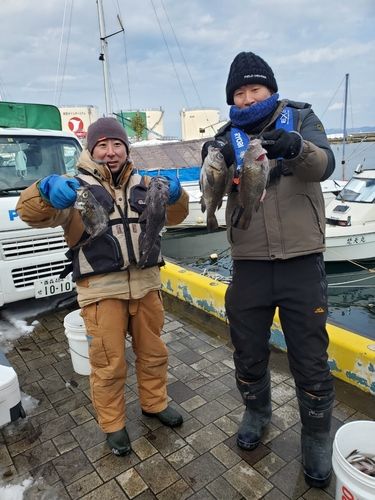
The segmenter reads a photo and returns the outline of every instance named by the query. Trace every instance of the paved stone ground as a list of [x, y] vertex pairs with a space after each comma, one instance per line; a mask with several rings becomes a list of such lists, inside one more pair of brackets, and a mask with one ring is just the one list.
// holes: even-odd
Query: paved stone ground
[[[138, 402], [133, 352], [129, 343], [127, 351], [129, 366], [126, 390], [128, 419], [127, 426], [134, 451], [127, 457], [114, 457], [105, 444], [105, 436], [97, 425], [90, 399], [88, 377], [77, 375], [73, 370], [62, 322], [68, 310], [44, 315], [32, 335], [18, 340], [8, 358], [17, 372], [22, 391], [38, 400], [39, 404], [27, 418], [0, 428], [0, 484], [20, 484], [25, 478], [33, 478], [33, 485], [24, 493], [24, 499], [55, 500], [80, 498], [93, 500], [134, 499], [140, 500], [153, 499], [265, 499], [269, 500], [298, 499], [313, 500], [334, 498], [335, 478], [325, 491], [309, 489], [304, 481], [301, 467], [299, 416], [293, 383], [284, 353], [273, 351], [271, 356], [273, 418], [262, 444], [253, 452], [244, 452], [235, 445], [236, 431], [244, 409], [235, 384], [231, 347], [222, 340], [211, 336], [171, 314], [167, 314], [163, 337], [170, 351], [168, 392], [173, 406], [181, 411], [185, 420], [182, 427], [175, 429], [165, 428], [154, 419], [142, 416]], [[332, 435], [343, 423], [351, 420], [375, 418], [374, 398], [345, 383], [336, 380], [337, 398], [334, 413]]]

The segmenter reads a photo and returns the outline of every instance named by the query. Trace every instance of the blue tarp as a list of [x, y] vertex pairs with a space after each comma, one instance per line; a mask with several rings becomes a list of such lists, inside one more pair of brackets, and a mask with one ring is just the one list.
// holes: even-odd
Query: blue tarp
[[163, 175], [175, 177], [177, 176], [181, 182], [190, 181], [199, 181], [200, 172], [201, 168], [193, 166], [193, 167], [182, 168], [178, 169], [171, 169], [139, 170], [140, 175], [147, 175], [152, 176]]

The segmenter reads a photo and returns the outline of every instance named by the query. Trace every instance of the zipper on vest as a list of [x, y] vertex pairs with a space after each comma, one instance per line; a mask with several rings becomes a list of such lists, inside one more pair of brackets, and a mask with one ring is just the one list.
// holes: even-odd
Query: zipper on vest
[[112, 240], [114, 243], [115, 250], [116, 256], [120, 265], [123, 266], [124, 264], [124, 260], [119, 250], [118, 246], [118, 242], [114, 236], [108, 233], [106, 233], [105, 236]]

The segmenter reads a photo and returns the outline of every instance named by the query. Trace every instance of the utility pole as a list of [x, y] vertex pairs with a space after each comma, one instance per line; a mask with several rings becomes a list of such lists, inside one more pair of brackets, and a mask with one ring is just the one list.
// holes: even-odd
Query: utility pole
[[108, 44], [107, 39], [119, 33], [124, 32], [124, 28], [121, 20], [119, 15], [116, 16], [120, 25], [121, 29], [109, 35], [106, 35], [105, 30], [105, 23], [103, 5], [102, 0], [96, 0], [98, 12], [99, 28], [101, 47], [101, 51], [99, 56], [99, 60], [102, 61], [103, 73], [104, 88], [105, 100], [106, 116], [110, 116], [113, 114], [111, 98], [110, 89], [109, 75], [108, 58]]

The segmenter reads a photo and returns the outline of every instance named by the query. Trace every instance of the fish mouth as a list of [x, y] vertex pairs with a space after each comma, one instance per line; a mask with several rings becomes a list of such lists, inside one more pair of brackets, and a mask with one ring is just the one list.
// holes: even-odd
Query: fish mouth
[[263, 161], [265, 159], [266, 155], [267, 154], [263, 153], [255, 159], [257, 160], [255, 161]]

